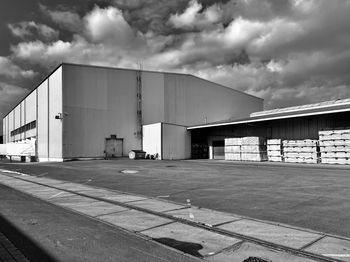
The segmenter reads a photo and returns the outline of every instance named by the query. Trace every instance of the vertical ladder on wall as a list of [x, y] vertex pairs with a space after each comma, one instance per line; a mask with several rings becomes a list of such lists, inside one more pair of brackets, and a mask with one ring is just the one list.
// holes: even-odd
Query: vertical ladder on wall
[[141, 138], [141, 150], [142, 148], [142, 65], [140, 62], [139, 67], [139, 71], [138, 69], [136, 79], [137, 81], [137, 136], [140, 140]]

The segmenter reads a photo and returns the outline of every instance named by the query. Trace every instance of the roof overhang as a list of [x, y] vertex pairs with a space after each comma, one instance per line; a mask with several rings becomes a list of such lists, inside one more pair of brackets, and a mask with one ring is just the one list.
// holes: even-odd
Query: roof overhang
[[301, 113], [295, 113], [282, 115], [278, 115], [274, 116], [272, 115], [261, 117], [253, 117], [245, 119], [231, 121], [216, 123], [193, 126], [188, 127], [187, 129], [190, 130], [204, 128], [223, 126], [234, 125], [245, 124], [257, 122], [270, 121], [284, 119], [302, 117], [330, 114], [335, 113], [348, 112], [350, 111], [350, 107], [345, 108], [323, 111], [317, 111]]

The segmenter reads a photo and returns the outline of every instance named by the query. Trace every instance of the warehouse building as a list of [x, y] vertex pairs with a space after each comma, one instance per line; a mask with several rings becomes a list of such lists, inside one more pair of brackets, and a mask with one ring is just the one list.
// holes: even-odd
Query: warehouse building
[[199, 126], [218, 121], [247, 118], [251, 113], [263, 110], [263, 100], [248, 94], [190, 75], [82, 65], [63, 63], [48, 76], [3, 118], [3, 133], [8, 155], [29, 156], [39, 161], [62, 161], [72, 159], [127, 156], [130, 150], [144, 150], [148, 154], [156, 155], [160, 159], [191, 159], [191, 140], [196, 140], [188, 127]]

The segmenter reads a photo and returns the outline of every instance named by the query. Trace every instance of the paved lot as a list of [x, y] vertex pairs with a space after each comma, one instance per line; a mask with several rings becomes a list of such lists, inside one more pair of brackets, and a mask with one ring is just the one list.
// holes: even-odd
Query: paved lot
[[[19, 171], [44, 177], [49, 177], [134, 193], [163, 198], [184, 203], [189, 199], [195, 205], [226, 212], [308, 228], [332, 234], [350, 237], [350, 167], [333, 166], [257, 163], [253, 164], [211, 161], [156, 161], [119, 159], [110, 161], [82, 161], [44, 164], [40, 163], [21, 163], [17, 164], [0, 162], [0, 167]], [[124, 170], [138, 171], [139, 172], [120, 173]]]
[[[131, 233], [130, 238], [136, 233], [140, 238], [140, 247], [147, 248], [148, 238], [167, 245], [207, 261], [234, 261], [241, 262], [253, 254], [267, 261], [309, 262], [316, 261], [330, 261], [326, 257], [349, 262], [350, 240], [325, 235], [318, 232], [305, 231], [287, 226], [282, 226], [268, 222], [258, 221], [221, 212], [179, 204], [160, 199], [143, 197], [139, 195], [128, 194], [113, 190], [103, 189], [81, 184], [34, 176], [24, 175], [17, 172], [0, 170], [0, 183], [6, 186], [40, 199], [45, 203], [50, 203], [58, 209], [63, 208], [117, 228], [115, 236], [120, 228], [124, 229]], [[56, 219], [44, 224], [54, 229], [49, 238], [55, 241], [62, 237], [58, 232], [62, 231]], [[29, 237], [37, 234], [37, 228], [28, 229], [22, 225], [18, 230], [27, 232]], [[67, 240], [76, 239], [75, 235], [66, 236], [62, 241], [69, 245], [71, 251], [77, 247], [68, 244]], [[47, 250], [51, 250], [46, 241], [42, 242], [44, 235], [40, 235], [41, 245]], [[175, 260], [187, 261], [187, 257], [180, 252]], [[99, 241], [94, 249], [103, 249], [105, 242]], [[86, 245], [93, 245], [94, 241], [90, 237], [86, 239]], [[71, 261], [77, 252], [73, 251], [70, 258], [62, 261]], [[167, 253], [169, 259], [174, 251], [169, 249]], [[90, 250], [84, 254], [90, 258], [94, 255], [89, 255]], [[84, 233], [94, 228], [84, 228]], [[42, 220], [43, 216], [37, 216], [37, 221]], [[13, 210], [13, 204], [8, 206]], [[40, 227], [41, 222], [35, 224]], [[166, 257], [162, 257], [167, 261], [170, 261]], [[129, 250], [135, 247], [130, 245]], [[110, 252], [106, 252], [108, 257]]]

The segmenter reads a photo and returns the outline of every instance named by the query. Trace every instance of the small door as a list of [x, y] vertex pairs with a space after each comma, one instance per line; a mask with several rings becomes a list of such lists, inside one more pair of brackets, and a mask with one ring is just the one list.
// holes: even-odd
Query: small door
[[213, 159], [224, 159], [225, 157], [225, 152], [224, 154], [225, 149], [224, 144], [224, 140], [219, 140], [221, 141], [213, 141], [212, 145], [213, 147]]
[[123, 139], [111, 138], [106, 138], [105, 141], [105, 154], [106, 158], [122, 157], [123, 155]]

